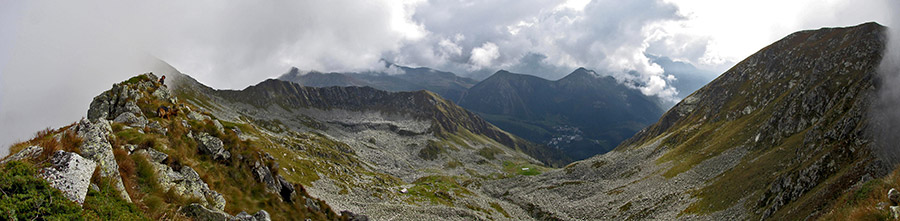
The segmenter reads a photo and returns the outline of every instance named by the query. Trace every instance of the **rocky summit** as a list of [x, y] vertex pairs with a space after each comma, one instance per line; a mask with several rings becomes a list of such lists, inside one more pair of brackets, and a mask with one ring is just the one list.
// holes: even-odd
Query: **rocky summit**
[[[478, 115], [431, 91], [386, 91], [366, 86], [307, 87], [295, 82], [270, 79], [240, 90], [217, 90], [207, 86], [161, 62], [160, 69], [119, 82], [92, 100], [84, 118], [66, 126], [37, 132], [32, 139], [10, 146], [11, 154], [0, 161], [0, 219], [175, 220], [719, 220], [874, 220], [900, 217], [900, 174], [888, 143], [876, 142], [878, 134], [887, 134], [873, 111], [879, 91], [886, 87], [878, 67], [886, 47], [886, 28], [874, 22], [856, 26], [795, 32], [751, 55], [662, 114], [658, 121], [642, 129], [609, 152], [572, 163], [563, 148], [534, 143], [501, 129], [482, 117], [505, 119], [501, 115], [541, 118], [554, 111], [522, 105], [527, 104], [572, 104], [567, 116], [590, 118], [590, 110], [603, 109], [627, 110], [629, 106], [659, 107], [653, 100], [583, 68], [558, 81], [537, 80], [503, 71], [468, 90], [499, 90], [503, 93], [481, 97], [454, 89], [463, 104], [481, 108]], [[602, 127], [635, 130], [646, 114], [628, 112], [616, 116], [640, 121], [610, 126], [621, 119], [568, 121]], [[538, 97], [524, 93], [530, 90], [567, 91], [580, 97]], [[605, 90], [622, 92], [621, 96], [597, 97], [586, 93]]]

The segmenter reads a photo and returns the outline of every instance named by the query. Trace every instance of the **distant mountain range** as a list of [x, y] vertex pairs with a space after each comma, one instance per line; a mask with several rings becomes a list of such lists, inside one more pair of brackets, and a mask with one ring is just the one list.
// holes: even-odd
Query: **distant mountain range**
[[[303, 72], [295, 67], [277, 79], [314, 87], [343, 86], [366, 86], [389, 91], [405, 91], [428, 90], [479, 114], [485, 119], [503, 129], [533, 142], [550, 146], [561, 150], [576, 160], [607, 152], [642, 128], [656, 121], [668, 105], [653, 97], [644, 95], [639, 91], [619, 83], [612, 77], [599, 75], [593, 71], [581, 67], [563, 78], [553, 81], [530, 75], [511, 73], [502, 69], [481, 82], [448, 72], [423, 67], [413, 68], [385, 62], [385, 69], [381, 71], [351, 72], [342, 73], [336, 72], [324, 73], [315, 71]], [[686, 63], [673, 61], [665, 57], [653, 57], [676, 76], [676, 86], [685, 88], [682, 92], [695, 90], [709, 80], [704, 78], [705, 74], [697, 74], [698, 69]]]
[[[878, 220], [889, 220], [892, 215], [885, 205], [890, 205], [888, 190], [896, 187], [900, 173], [891, 157], [897, 150], [894, 144], [882, 145], [875, 141], [880, 122], [871, 117], [881, 115], [874, 106], [879, 88], [891, 86], [881, 83], [878, 66], [885, 48], [885, 28], [874, 22], [851, 27], [800, 31], [787, 36], [745, 59], [667, 111], [658, 122], [625, 141], [612, 152], [570, 164], [565, 168], [530, 178], [516, 178], [485, 184], [482, 189], [527, 208], [539, 220]], [[886, 131], [895, 136], [897, 131]]]
[[[91, 101], [85, 117], [71, 125], [38, 131], [33, 138], [10, 146], [10, 155], [0, 158], [0, 220], [270, 220], [628, 220], [886, 220], [900, 216], [897, 188], [900, 178], [897, 155], [894, 104], [884, 93], [893, 87], [885, 78], [893, 74], [880, 66], [887, 47], [886, 27], [873, 22], [845, 28], [824, 28], [793, 33], [751, 55], [662, 114], [655, 99], [582, 67], [556, 81], [502, 71], [460, 92], [458, 105], [430, 91], [390, 92], [370, 87], [349, 86], [309, 87], [272, 78], [240, 90], [220, 90], [208, 87], [167, 65], [114, 84]], [[396, 78], [422, 87], [459, 86], [460, 78], [432, 70], [390, 66], [383, 72], [369, 75]], [[355, 74], [324, 74], [310, 79], [295, 69], [288, 76], [313, 84], [364, 84], [398, 86], [390, 81], [366, 80]], [[615, 143], [641, 127], [639, 131], [607, 153], [573, 162], [559, 150], [583, 157]], [[550, 140], [539, 146], [505, 130]], [[414, 76], [439, 78], [442, 84], [420, 84]], [[168, 77], [162, 83], [157, 74]]]
[[460, 77], [450, 72], [445, 72], [423, 67], [415, 68], [401, 66], [390, 63], [385, 63], [385, 71], [348, 72], [344, 73], [333, 72], [325, 73], [314, 71], [303, 73], [297, 68], [293, 68], [287, 73], [277, 78], [280, 80], [289, 81], [297, 83], [304, 86], [317, 87], [340, 86], [367, 86], [388, 91], [409, 91], [426, 90], [434, 92], [446, 99], [456, 102], [467, 89], [478, 82], [470, 78]]
[[656, 121], [663, 112], [656, 98], [644, 95], [639, 91], [619, 83], [612, 77], [599, 75], [593, 71], [581, 67], [557, 82], [529, 75], [517, 74], [502, 70], [469, 89], [459, 102], [460, 106], [481, 114], [483, 118], [503, 129], [527, 139], [561, 149], [574, 159], [584, 159], [591, 156], [607, 152], [642, 128]]

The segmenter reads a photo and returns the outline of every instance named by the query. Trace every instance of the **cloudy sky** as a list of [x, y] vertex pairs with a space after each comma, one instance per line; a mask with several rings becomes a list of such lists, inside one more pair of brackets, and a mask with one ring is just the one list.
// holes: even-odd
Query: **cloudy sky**
[[408, 66], [426, 66], [480, 79], [502, 68], [556, 80], [580, 66], [615, 76], [621, 80], [640, 83], [645, 94], [671, 98], [677, 89], [671, 86], [673, 79], [659, 65], [652, 63], [648, 56], [665, 56], [717, 74], [764, 46], [794, 31], [831, 26], [849, 26], [873, 20], [891, 26], [890, 16], [900, 10], [897, 0], [764, 0], [742, 1], [700, 0], [526, 0], [443, 0], [219, 1], [30, 1], [0, 0], [0, 84], [0, 154], [5, 155], [9, 144], [27, 139], [40, 128], [65, 126], [83, 117], [92, 97], [130, 76], [150, 70], [153, 58], [160, 58], [211, 87], [239, 89], [282, 74], [293, 66], [306, 70], [331, 71], [362, 71], [376, 68], [380, 59]]

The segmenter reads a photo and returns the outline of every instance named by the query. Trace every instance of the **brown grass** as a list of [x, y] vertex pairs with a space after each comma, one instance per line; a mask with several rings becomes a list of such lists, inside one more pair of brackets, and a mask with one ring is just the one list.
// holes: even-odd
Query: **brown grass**
[[892, 188], [900, 188], [900, 167], [887, 176], [867, 182], [860, 186], [845, 193], [831, 205], [835, 205], [818, 219], [823, 220], [892, 220], [891, 214], [888, 207], [880, 208], [875, 207], [878, 203], [885, 202], [889, 206], [893, 206], [887, 196], [888, 191]]

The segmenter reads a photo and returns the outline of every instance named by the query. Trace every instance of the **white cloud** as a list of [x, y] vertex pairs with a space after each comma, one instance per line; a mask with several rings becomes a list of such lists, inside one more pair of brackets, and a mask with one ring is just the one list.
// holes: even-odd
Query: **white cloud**
[[192, 1], [139, 1], [129, 2], [91, 0], [87, 1], [6, 1], [0, 9], [0, 127], [0, 145], [5, 145], [48, 126], [60, 126], [82, 117], [91, 98], [111, 84], [148, 69], [145, 59], [149, 55], [168, 61], [181, 70], [216, 88], [241, 88], [278, 75], [293, 66], [306, 70], [331, 71], [357, 71], [377, 69], [381, 58], [403, 65], [431, 67], [481, 79], [503, 67], [552, 79], [558, 78], [580, 66], [616, 76], [620, 80], [638, 85], [645, 94], [667, 97], [677, 90], [671, 86], [673, 80], [647, 58], [646, 54], [665, 56], [704, 68], [721, 71], [766, 45], [794, 31], [829, 26], [847, 26], [873, 20], [883, 22], [896, 13], [889, 5], [898, 5], [896, 0], [711, 1], [707, 0], [532, 0], [371, 0], [224, 2], [208, 0]]
[[491, 42], [486, 42], [480, 47], [472, 49], [470, 60], [477, 68], [481, 68], [491, 66], [493, 61], [497, 59], [500, 55], [499, 53], [499, 49], [497, 45]]

